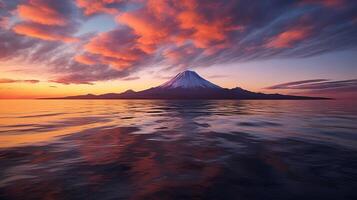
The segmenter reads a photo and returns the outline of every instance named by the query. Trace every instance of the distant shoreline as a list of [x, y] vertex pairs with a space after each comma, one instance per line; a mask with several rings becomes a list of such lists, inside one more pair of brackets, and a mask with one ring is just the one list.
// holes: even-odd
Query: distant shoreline
[[215, 98], [209, 99], [183, 99], [177, 98], [179, 99], [169, 98], [41, 98], [31, 99], [34, 100], [183, 100], [181, 101], [188, 100], [337, 100], [333, 98], [317, 97], [309, 97], [307, 98], [296, 98], [278, 99], [232, 99], [225, 99], [221, 98], [213, 99]]

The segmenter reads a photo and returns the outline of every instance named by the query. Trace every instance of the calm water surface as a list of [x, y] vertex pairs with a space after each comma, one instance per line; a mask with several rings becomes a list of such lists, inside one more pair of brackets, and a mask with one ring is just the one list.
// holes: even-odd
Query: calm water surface
[[350, 101], [182, 101], [145, 100], [0, 100], [0, 199], [218, 199], [357, 199], [357, 103]]

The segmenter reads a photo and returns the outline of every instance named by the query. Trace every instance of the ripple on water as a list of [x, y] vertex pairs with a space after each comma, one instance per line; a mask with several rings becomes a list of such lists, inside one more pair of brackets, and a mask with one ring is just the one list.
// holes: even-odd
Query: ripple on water
[[[321, 101], [317, 107], [316, 102], [296, 101], [68, 101], [64, 102], [42, 101], [42, 106], [54, 108], [46, 117], [46, 112], [37, 117], [20, 117], [37, 115], [23, 115], [23, 104], [13, 111], [8, 110], [3, 114], [11, 118], [1, 118], [0, 135], [0, 144], [5, 144], [0, 149], [0, 199], [39, 199], [43, 198], [62, 199], [261, 199], [357, 199], [357, 140], [356, 135], [357, 125], [351, 121], [357, 118], [357, 111], [355, 107], [342, 107], [331, 101]], [[34, 101], [33, 113], [39, 113], [42, 107]], [[50, 113], [66, 113], [56, 115]], [[5, 104], [0, 102], [0, 108]]]

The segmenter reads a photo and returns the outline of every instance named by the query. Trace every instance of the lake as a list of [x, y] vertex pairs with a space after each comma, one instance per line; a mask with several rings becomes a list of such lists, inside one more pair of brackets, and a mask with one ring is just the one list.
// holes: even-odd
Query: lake
[[352, 101], [332, 100], [295, 101], [243, 100], [202, 101], [146, 100], [0, 100], [0, 199], [182, 199], [357, 199], [357, 103]]

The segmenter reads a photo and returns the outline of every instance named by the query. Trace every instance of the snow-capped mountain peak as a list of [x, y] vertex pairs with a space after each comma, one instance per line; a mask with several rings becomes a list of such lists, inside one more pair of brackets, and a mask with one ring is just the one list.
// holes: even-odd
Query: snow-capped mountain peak
[[195, 72], [193, 71], [187, 70], [178, 74], [173, 78], [170, 80], [159, 86], [159, 88], [169, 89], [180, 88], [206, 88], [217, 89], [222, 88], [206, 80], [200, 76]]

